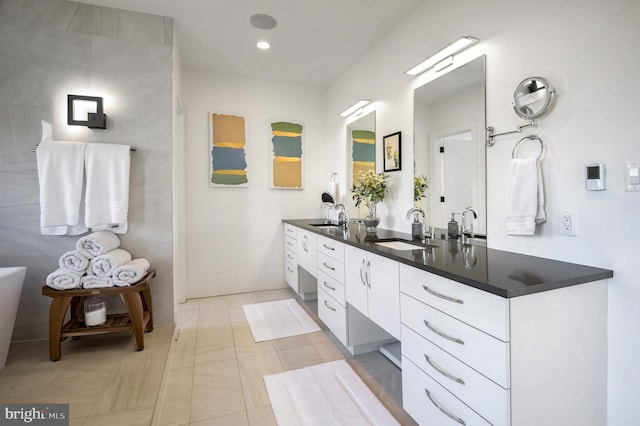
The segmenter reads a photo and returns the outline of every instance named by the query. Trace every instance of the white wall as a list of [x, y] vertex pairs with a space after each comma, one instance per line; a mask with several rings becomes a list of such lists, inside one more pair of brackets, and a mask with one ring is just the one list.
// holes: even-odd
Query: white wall
[[[623, 168], [625, 160], [640, 160], [640, 145], [635, 130], [638, 112], [635, 89], [640, 71], [640, 58], [636, 44], [640, 36], [640, 2], [634, 0], [528, 1], [433, 0], [428, 2], [393, 31], [330, 88], [327, 112], [329, 140], [336, 144], [336, 152], [344, 152], [344, 122], [336, 117], [339, 111], [360, 97], [377, 100], [377, 136], [399, 130], [403, 132], [403, 163], [407, 165], [412, 157], [412, 90], [419, 80], [404, 75], [404, 71], [461, 35], [473, 35], [481, 40], [464, 55], [487, 54], [487, 124], [495, 126], [498, 132], [512, 130], [522, 122], [512, 111], [511, 98], [516, 85], [525, 77], [538, 75], [548, 78], [558, 91], [555, 106], [534, 131], [540, 135], [547, 147], [543, 165], [546, 187], [548, 220], [533, 237], [513, 237], [505, 235], [505, 177], [512, 149], [519, 135], [496, 138], [496, 146], [487, 149], [488, 223], [489, 247], [614, 269], [614, 278], [609, 281], [608, 410], [609, 425], [637, 424], [640, 412], [635, 396], [640, 377], [637, 355], [640, 351], [640, 291], [638, 254], [640, 193], [623, 192]], [[385, 206], [382, 226], [408, 232], [410, 224], [403, 219], [411, 203], [411, 168], [403, 166], [402, 172], [394, 174], [398, 195]], [[607, 164], [608, 190], [601, 192], [584, 191], [584, 164], [597, 161]], [[558, 209], [577, 209], [579, 222], [579, 237], [566, 237], [557, 235]], [[330, 166], [344, 170], [345, 159], [336, 157], [330, 160]]]
[[[186, 143], [186, 204], [187, 298], [246, 292], [284, 287], [282, 236], [282, 218], [318, 217], [322, 190], [326, 190], [331, 172], [326, 166], [331, 155], [325, 133], [326, 90], [298, 85], [278, 83], [255, 79], [187, 70], [183, 75], [183, 99], [186, 111], [187, 138]], [[245, 188], [209, 188], [208, 112], [224, 113], [244, 116], [248, 124], [248, 168], [249, 186]], [[271, 189], [269, 178], [271, 156], [269, 120], [289, 120], [303, 123], [304, 190]]]

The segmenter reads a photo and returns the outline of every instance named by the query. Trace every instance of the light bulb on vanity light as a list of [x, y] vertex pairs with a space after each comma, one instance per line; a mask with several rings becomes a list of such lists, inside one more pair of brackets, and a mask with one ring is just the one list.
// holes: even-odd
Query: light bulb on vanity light
[[267, 50], [271, 47], [269, 43], [265, 41], [258, 41], [256, 45], [259, 49], [263, 50]]
[[[416, 76], [430, 69], [448, 57], [451, 57], [451, 62], [453, 62], [452, 56], [478, 41], [477, 38], [469, 36], [463, 36], [457, 40], [432, 55], [406, 72], [407, 75]], [[450, 65], [447, 65], [439, 69], [442, 70]]]

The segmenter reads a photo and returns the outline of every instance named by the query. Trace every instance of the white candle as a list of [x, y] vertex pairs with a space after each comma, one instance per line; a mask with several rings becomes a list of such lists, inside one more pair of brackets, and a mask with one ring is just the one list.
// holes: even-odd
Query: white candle
[[98, 309], [90, 311], [85, 311], [85, 324], [88, 326], [96, 326], [104, 324], [106, 320], [106, 306], [102, 305]]

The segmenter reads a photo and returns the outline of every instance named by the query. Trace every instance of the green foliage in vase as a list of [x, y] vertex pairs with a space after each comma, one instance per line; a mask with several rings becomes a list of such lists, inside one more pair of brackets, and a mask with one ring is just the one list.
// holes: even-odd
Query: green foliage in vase
[[354, 184], [352, 190], [356, 206], [359, 206], [364, 201], [367, 206], [383, 201], [388, 193], [389, 189], [388, 180], [387, 182], [388, 176], [383, 173], [378, 173], [371, 171], [360, 172], [357, 180]]
[[425, 197], [428, 187], [429, 179], [422, 175], [414, 175], [414, 202], [420, 201]]

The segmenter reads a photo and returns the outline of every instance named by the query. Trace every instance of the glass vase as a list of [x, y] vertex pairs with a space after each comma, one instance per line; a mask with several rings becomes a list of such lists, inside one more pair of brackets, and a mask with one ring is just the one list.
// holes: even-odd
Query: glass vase
[[364, 222], [366, 229], [367, 234], [375, 234], [377, 230], [377, 227], [380, 221], [380, 219], [376, 212], [377, 208], [377, 203], [366, 203], [369, 210], [367, 214], [364, 219]]

